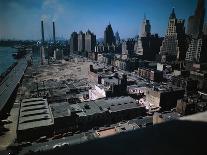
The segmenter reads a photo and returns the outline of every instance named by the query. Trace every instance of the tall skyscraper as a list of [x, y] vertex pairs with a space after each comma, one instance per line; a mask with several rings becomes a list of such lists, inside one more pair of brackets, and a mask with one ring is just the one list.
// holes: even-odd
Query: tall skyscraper
[[120, 37], [118, 30], [115, 34], [116, 44], [119, 44], [121, 40]]
[[186, 61], [189, 62], [198, 63], [202, 63], [207, 62], [207, 50], [206, 52], [207, 46], [207, 40], [204, 23], [205, 10], [204, 6], [205, 2], [204, 0], [198, 0], [197, 7], [194, 15], [189, 17], [188, 24], [188, 29], [187, 33], [190, 37], [191, 41], [186, 54]]
[[113, 30], [111, 24], [109, 24], [106, 28], [104, 32], [104, 45], [107, 46], [112, 46], [110, 45], [115, 44], [115, 38]]
[[81, 30], [78, 35], [78, 51], [84, 51], [85, 49], [85, 35]]
[[96, 40], [96, 36], [89, 30], [88, 30], [85, 35], [85, 50], [88, 52], [94, 52], [95, 50]]
[[205, 7], [205, 0], [198, 0], [197, 7], [195, 11], [195, 13], [192, 17], [191, 15], [188, 20], [187, 33], [190, 36], [192, 36], [192, 38], [196, 39], [201, 35], [202, 35], [203, 26], [204, 22], [205, 10], [204, 5]]
[[74, 52], [78, 51], [78, 36], [77, 32], [73, 32], [71, 35], [70, 42], [70, 51], [72, 52]]
[[151, 34], [151, 28], [150, 21], [146, 19], [146, 17], [145, 15], [141, 26], [141, 37], [144, 37], [152, 35]]
[[167, 32], [162, 43], [162, 45], [160, 48], [161, 62], [171, 61], [175, 61], [176, 60], [181, 61], [185, 60], [185, 58], [187, 47], [186, 37], [185, 33], [184, 20], [180, 19], [177, 19], [176, 16], [174, 8], [173, 8], [172, 12], [169, 18], [168, 27]]

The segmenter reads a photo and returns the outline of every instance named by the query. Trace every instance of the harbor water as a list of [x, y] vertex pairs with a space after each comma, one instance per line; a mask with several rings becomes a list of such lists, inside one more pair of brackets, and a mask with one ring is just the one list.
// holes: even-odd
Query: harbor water
[[17, 61], [13, 58], [12, 53], [15, 53], [17, 50], [13, 48], [9, 47], [0, 47], [0, 74], [1, 74], [7, 70], [14, 62], [15, 62]]

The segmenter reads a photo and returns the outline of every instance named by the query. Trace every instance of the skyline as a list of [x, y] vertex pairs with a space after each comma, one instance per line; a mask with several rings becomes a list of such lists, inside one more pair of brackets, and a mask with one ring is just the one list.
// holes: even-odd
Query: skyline
[[162, 0], [157, 1], [149, 0], [129, 0], [131, 1], [123, 0], [120, 1], [116, 0], [111, 1], [109, 0], [101, 1], [89, 0], [85, 1], [79, 0], [80, 1], [70, 0], [71, 1], [63, 0], [38, 0], [34, 1], [24, 0], [18, 0], [18, 2], [14, 0], [0, 0], [0, 19], [2, 20], [0, 23], [0, 39], [30, 39], [41, 40], [40, 20], [44, 20], [45, 26], [45, 33], [46, 39], [52, 38], [52, 21], [56, 21], [56, 29], [58, 38], [62, 36], [66, 39], [68, 39], [73, 31], [79, 32], [81, 30], [85, 32], [89, 29], [96, 34], [97, 38], [103, 38], [104, 30], [110, 21], [114, 32], [118, 31], [121, 38], [129, 38], [140, 34], [141, 24], [145, 13], [150, 22], [152, 27], [152, 33], [158, 33], [161, 37], [166, 34], [168, 18], [174, 6], [177, 18], [185, 19], [185, 26], [186, 26], [188, 17], [194, 14], [194, 11], [196, 7], [196, 0], [184, 0], [181, 2], [178, 0], [168, 0], [170, 1]]

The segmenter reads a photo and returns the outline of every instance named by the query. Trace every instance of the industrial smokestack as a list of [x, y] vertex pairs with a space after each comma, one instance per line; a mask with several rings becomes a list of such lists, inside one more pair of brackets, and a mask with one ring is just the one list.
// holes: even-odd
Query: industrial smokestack
[[56, 42], [55, 31], [55, 22], [53, 20], [53, 38], [54, 44]]
[[41, 27], [42, 39], [42, 43], [43, 45], [45, 40], [44, 35], [44, 30], [43, 19], [41, 22]]

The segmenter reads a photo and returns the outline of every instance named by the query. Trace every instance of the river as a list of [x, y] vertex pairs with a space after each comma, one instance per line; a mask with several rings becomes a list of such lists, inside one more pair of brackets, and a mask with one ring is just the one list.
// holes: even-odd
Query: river
[[16, 49], [9, 47], [0, 47], [0, 74], [4, 72], [5, 70], [6, 72], [6, 69], [10, 67], [16, 60], [13, 58], [12, 53], [15, 53], [16, 51]]

